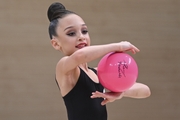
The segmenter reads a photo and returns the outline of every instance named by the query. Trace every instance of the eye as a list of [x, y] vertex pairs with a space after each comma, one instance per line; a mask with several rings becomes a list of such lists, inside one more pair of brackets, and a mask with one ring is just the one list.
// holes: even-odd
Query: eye
[[69, 36], [74, 36], [75, 34], [75, 32], [70, 32], [66, 34]]
[[88, 30], [82, 30], [82, 34], [87, 34], [88, 32]]

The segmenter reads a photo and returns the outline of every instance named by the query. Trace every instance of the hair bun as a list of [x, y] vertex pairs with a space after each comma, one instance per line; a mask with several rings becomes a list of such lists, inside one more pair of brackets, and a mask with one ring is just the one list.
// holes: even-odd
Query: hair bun
[[48, 13], [47, 11], [48, 18], [50, 22], [56, 18], [56, 14], [58, 11], [62, 11], [66, 10], [65, 6], [58, 2], [54, 2], [56, 3], [51, 4], [49, 8], [48, 9]]

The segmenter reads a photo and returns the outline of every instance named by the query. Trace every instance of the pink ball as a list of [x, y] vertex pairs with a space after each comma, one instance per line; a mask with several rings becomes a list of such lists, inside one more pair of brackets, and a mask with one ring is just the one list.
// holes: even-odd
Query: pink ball
[[121, 92], [125, 91], [131, 87], [136, 82], [138, 75], [138, 67], [134, 59], [129, 55], [125, 53], [119, 52], [115, 52], [117, 53], [110, 53], [104, 56], [100, 61], [98, 65], [98, 68], [97, 73], [100, 83], [107, 89], [114, 92]]

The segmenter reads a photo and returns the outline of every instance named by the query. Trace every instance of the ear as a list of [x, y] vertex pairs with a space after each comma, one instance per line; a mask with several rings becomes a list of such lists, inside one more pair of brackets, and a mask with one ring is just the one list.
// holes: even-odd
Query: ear
[[61, 46], [59, 41], [57, 40], [59, 39], [53, 38], [51, 40], [51, 44], [54, 48], [54, 49], [59, 51], [60, 49], [61, 51]]

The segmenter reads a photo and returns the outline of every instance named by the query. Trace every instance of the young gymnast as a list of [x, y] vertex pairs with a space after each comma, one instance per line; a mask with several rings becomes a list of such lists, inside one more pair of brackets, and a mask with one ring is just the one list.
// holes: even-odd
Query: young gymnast
[[115, 52], [130, 51], [133, 53], [139, 52], [139, 49], [129, 42], [125, 41], [114, 43], [99, 45], [90, 46], [90, 38], [88, 32], [88, 28], [82, 18], [74, 12], [67, 10], [61, 3], [55, 2], [49, 6], [48, 12], [48, 18], [50, 22], [49, 28], [49, 32], [51, 43], [55, 50], [59, 51], [64, 55], [57, 64], [56, 69], [56, 79], [63, 99], [67, 110], [68, 120], [107, 120], [107, 115], [106, 104], [114, 101], [123, 97], [140, 98], [145, 98], [150, 96], [150, 90], [148, 86], [141, 83], [136, 83], [128, 90], [122, 93], [107, 92], [103, 92], [104, 88], [99, 82], [96, 72], [97, 72], [97, 68], [93, 68], [89, 67], [87, 63], [101, 57], [110, 52]]

